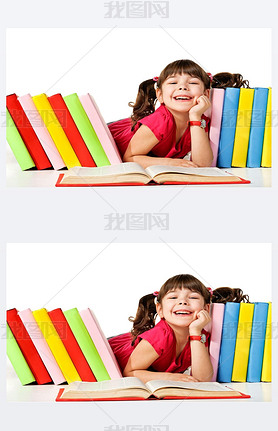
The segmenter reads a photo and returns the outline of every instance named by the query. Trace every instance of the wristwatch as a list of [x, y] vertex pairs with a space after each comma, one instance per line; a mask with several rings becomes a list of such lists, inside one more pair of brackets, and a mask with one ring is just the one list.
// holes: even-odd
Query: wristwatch
[[203, 129], [205, 129], [206, 125], [206, 120], [204, 119], [199, 120], [201, 121], [188, 121], [188, 125], [191, 126], [198, 126], [202, 128]]
[[193, 341], [194, 340], [199, 341], [204, 344], [206, 341], [206, 335], [204, 334], [202, 334], [198, 336], [189, 336], [189, 341]]

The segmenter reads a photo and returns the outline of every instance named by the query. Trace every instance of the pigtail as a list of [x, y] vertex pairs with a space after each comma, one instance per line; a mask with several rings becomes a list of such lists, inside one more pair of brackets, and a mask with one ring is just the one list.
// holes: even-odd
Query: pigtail
[[154, 86], [155, 82], [152, 78], [141, 83], [139, 87], [137, 97], [135, 103], [131, 102], [130, 101], [128, 105], [133, 108], [133, 114], [131, 115], [131, 119], [133, 124], [132, 127], [133, 131], [138, 121], [143, 118], [151, 114], [155, 111], [156, 96], [156, 92]]
[[135, 318], [129, 316], [129, 321], [133, 322], [133, 327], [131, 331], [132, 337], [133, 335], [132, 345], [134, 345], [135, 341], [140, 334], [148, 330], [153, 328], [155, 325], [155, 319], [157, 314], [156, 307], [154, 300], [155, 298], [153, 294], [149, 294], [142, 297], [139, 301], [137, 312]]
[[212, 83], [212, 88], [225, 88], [230, 87], [239, 88], [243, 87], [244, 88], [250, 88], [249, 85], [249, 81], [247, 80], [243, 80], [243, 76], [241, 74], [235, 73], [223, 72], [217, 74], [213, 76]]
[[213, 303], [221, 303], [232, 302], [241, 303], [239, 302], [249, 303], [249, 295], [245, 294], [244, 295], [242, 290], [238, 288], [221, 287], [219, 288], [218, 288], [213, 291], [212, 300]]

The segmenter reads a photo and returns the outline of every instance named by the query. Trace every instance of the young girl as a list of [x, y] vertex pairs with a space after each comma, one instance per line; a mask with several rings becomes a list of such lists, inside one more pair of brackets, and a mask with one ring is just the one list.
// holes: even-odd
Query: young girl
[[[131, 117], [109, 124], [109, 128], [119, 149], [124, 162], [132, 161], [141, 164], [144, 168], [151, 165], [191, 166], [211, 166], [213, 156], [208, 137], [208, 125], [209, 119], [203, 114], [210, 107], [209, 94], [210, 86], [224, 88], [228, 86], [240, 87], [249, 85], [248, 81], [243, 81], [240, 74], [219, 73], [213, 77], [207, 73], [197, 64], [190, 60], [178, 60], [166, 66], [159, 76], [142, 82], [139, 87], [136, 103], [128, 103], [134, 109]], [[155, 111], [155, 104], [158, 99], [161, 106]], [[191, 161], [183, 158], [190, 158], [191, 151]]]
[[[212, 293], [211, 289], [206, 288], [197, 278], [188, 274], [182, 274], [173, 277], [165, 282], [159, 291], [145, 296], [140, 299], [136, 317], [130, 319], [133, 323], [133, 331], [108, 339], [110, 343], [124, 376], [134, 376], [139, 378], [144, 382], [155, 379], [185, 381], [210, 381], [213, 373], [212, 367], [208, 351], [208, 342], [209, 334], [204, 328], [210, 321], [209, 310], [211, 297], [213, 302], [221, 302], [232, 301], [239, 302], [244, 301], [249, 302], [248, 295], [242, 295], [241, 289], [221, 288], [217, 289]], [[160, 322], [155, 325], [156, 314], [161, 318]], [[191, 375], [183, 374], [191, 366]]]

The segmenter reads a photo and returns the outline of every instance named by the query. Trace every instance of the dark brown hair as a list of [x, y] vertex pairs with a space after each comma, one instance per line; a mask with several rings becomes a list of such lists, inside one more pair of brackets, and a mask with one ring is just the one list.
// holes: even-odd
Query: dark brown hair
[[212, 84], [212, 88], [225, 88], [230, 87], [239, 88], [243, 87], [244, 88], [250, 88], [249, 85], [249, 81], [247, 80], [243, 80], [243, 76], [241, 74], [237, 73], [221, 72], [213, 76]]
[[221, 287], [214, 290], [213, 289], [212, 302], [214, 303], [218, 303], [235, 302], [239, 303], [241, 302], [245, 302], [249, 303], [249, 295], [243, 293], [242, 289], [236, 288], [225, 287]]
[[154, 296], [153, 293], [143, 296], [139, 301], [137, 312], [135, 317], [129, 317], [129, 321], [133, 322], [133, 327], [131, 331], [133, 337], [132, 346], [138, 336], [138, 335], [154, 327], [157, 314], [155, 300], [157, 297], [157, 302], [161, 303], [162, 299], [169, 291], [186, 288], [193, 292], [197, 292], [202, 295], [205, 304], [209, 304], [211, 297], [209, 290], [195, 277], [189, 274], [181, 274], [170, 278], [163, 284], [157, 296]]
[[[155, 86], [155, 82], [152, 78], [142, 82], [139, 86], [137, 97], [135, 103], [129, 102], [129, 106], [133, 108], [133, 113], [131, 117], [133, 125], [132, 130], [140, 119], [151, 114], [155, 111], [155, 105], [157, 100]], [[198, 64], [191, 60], [183, 60], [178, 60], [171, 63], [166, 66], [161, 73], [156, 83], [158, 88], [160, 88], [164, 82], [169, 76], [186, 73], [193, 77], [199, 78], [203, 82], [205, 90], [210, 88], [210, 79], [208, 75]]]

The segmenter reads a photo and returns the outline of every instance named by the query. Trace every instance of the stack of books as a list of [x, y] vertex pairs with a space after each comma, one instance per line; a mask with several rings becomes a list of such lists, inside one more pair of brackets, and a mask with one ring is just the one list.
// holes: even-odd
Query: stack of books
[[112, 350], [92, 310], [86, 309], [80, 312], [75, 308], [63, 312], [60, 308], [50, 311], [43, 309], [32, 311], [28, 309], [19, 312], [15, 308], [7, 311], [7, 354], [20, 380], [23, 385], [33, 383], [42, 384], [53, 383], [57, 385], [67, 382], [82, 381], [93, 382], [121, 378], [122, 374]]
[[45, 94], [38, 95], [33, 97], [29, 94], [19, 97], [15, 94], [7, 95], [7, 107], [6, 138], [22, 170], [33, 169], [39, 170], [53, 168], [57, 170], [81, 166], [86, 167], [105, 166], [122, 162], [119, 152], [112, 136], [92, 96], [88, 94], [79, 97], [76, 93], [63, 97], [60, 93], [49, 97]]
[[214, 157], [212, 166], [218, 166], [219, 168], [242, 167], [254, 168], [263, 167], [271, 167], [271, 98], [272, 92], [271, 88], [266, 88], [259, 87], [255, 88], [240, 88], [212, 89], [211, 100], [211, 122], [209, 136]]

